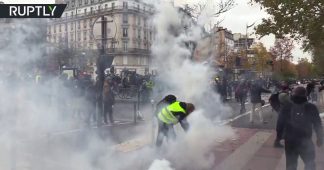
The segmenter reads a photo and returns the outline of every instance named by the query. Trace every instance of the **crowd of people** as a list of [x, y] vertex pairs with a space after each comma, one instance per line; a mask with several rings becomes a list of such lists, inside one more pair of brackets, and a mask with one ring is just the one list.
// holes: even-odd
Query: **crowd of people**
[[[267, 83], [261, 79], [256, 80], [244, 80], [232, 86], [224, 80], [221, 84], [217, 79], [216, 82], [216, 88], [225, 103], [227, 96], [230, 88], [234, 89], [235, 97], [241, 106], [240, 113], [246, 113], [245, 105], [248, 100], [248, 95], [252, 106], [252, 110], [250, 113], [250, 123], [254, 122], [253, 118], [257, 109], [260, 118], [260, 122], [267, 123], [263, 118], [262, 113], [262, 106], [267, 102], [262, 99], [262, 93], [266, 93], [271, 94], [269, 98], [269, 102], [272, 108], [278, 115], [277, 123], [276, 126], [277, 136], [274, 142], [274, 147], [281, 148], [285, 147], [286, 161], [286, 170], [296, 170], [299, 156], [304, 162], [306, 170], [316, 170], [315, 159], [315, 146], [312, 140], [312, 136], [313, 130], [316, 134], [316, 145], [320, 148], [323, 144], [323, 129], [319, 111], [317, 105], [324, 105], [324, 81], [308, 81], [303, 84], [301, 82], [291, 83], [283, 81], [282, 82], [274, 81]], [[280, 142], [284, 139], [284, 145]], [[269, 86], [273, 86], [270, 91]]]

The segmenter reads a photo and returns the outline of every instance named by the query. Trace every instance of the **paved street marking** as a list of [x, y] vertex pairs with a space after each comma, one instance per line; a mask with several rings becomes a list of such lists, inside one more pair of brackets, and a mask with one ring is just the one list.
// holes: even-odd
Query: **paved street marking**
[[260, 131], [262, 132], [258, 132], [253, 136], [245, 143], [236, 150], [221, 163], [217, 166], [216, 170], [239, 170], [246, 165], [249, 161], [262, 146], [267, 140], [271, 135], [272, 134], [268, 132], [264, 132]]
[[[248, 111], [248, 112], [241, 114], [231, 119], [226, 120], [222, 123], [220, 124], [222, 125], [226, 125], [238, 119], [240, 119], [240, 118], [248, 115], [251, 114], [251, 111]], [[270, 106], [270, 104], [265, 104], [267, 105], [262, 106], [262, 108]], [[256, 111], [258, 110], [257, 108]]]

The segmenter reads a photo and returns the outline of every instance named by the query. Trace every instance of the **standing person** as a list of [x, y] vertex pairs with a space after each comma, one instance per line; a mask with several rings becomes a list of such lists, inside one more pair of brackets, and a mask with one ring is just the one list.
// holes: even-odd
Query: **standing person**
[[298, 157], [300, 156], [303, 161], [305, 165], [305, 170], [316, 170], [315, 159], [315, 148], [312, 139], [312, 133], [314, 128], [317, 137], [317, 141], [316, 143], [318, 147], [321, 147], [323, 143], [323, 131], [322, 124], [318, 109], [314, 104], [307, 102], [307, 90], [303, 87], [298, 87], [293, 90], [291, 99], [292, 103], [284, 106], [281, 110], [279, 116], [278, 127], [284, 134], [285, 143], [286, 165], [286, 170], [296, 170], [297, 168]]
[[163, 139], [164, 136], [168, 138], [170, 134], [172, 138], [175, 138], [175, 134], [173, 128], [173, 126], [179, 123], [184, 130], [184, 131], [188, 131], [189, 127], [189, 123], [186, 121], [186, 117], [192, 113], [195, 109], [194, 104], [176, 101], [161, 109], [161, 111], [157, 114], [158, 122], [158, 132], [156, 144], [158, 147], [162, 145]]
[[86, 120], [89, 125], [90, 125], [91, 121], [91, 119], [95, 122], [97, 121], [96, 108], [96, 102], [97, 104], [96, 97], [96, 83], [94, 82], [90, 82], [87, 87], [86, 90], [85, 96], [88, 107], [87, 108], [87, 120]]
[[271, 91], [263, 88], [261, 84], [257, 82], [253, 82], [250, 89], [250, 93], [251, 97], [250, 97], [252, 105], [252, 110], [250, 114], [250, 123], [253, 123], [253, 117], [258, 106], [258, 111], [260, 119], [261, 122], [266, 123], [266, 121], [264, 121], [262, 114], [262, 106], [266, 103], [264, 102], [266, 101], [262, 100], [261, 95], [263, 93], [271, 93]]
[[238, 97], [238, 99], [240, 103], [241, 108], [240, 109], [240, 114], [244, 113], [245, 112], [246, 112], [245, 104], [247, 96], [248, 90], [249, 89], [248, 86], [247, 81], [243, 80], [237, 87], [235, 92], [237, 97]]
[[115, 97], [110, 85], [110, 82], [107, 78], [104, 82], [103, 91], [103, 113], [104, 123], [107, 124], [108, 124], [107, 114], [109, 117], [109, 122], [112, 124], [114, 124], [113, 113], [113, 106], [115, 103]]
[[[279, 115], [280, 111], [281, 108], [285, 105], [290, 103], [291, 102], [290, 97], [290, 89], [287, 83], [283, 82], [283, 83], [281, 86], [281, 90], [278, 92], [271, 95], [269, 99], [269, 102], [271, 106], [278, 114]], [[279, 117], [278, 115], [277, 122], [277, 126], [276, 131], [277, 135], [275, 140], [274, 143], [274, 147], [281, 148], [285, 147], [279, 142], [282, 140], [282, 133], [281, 129], [278, 128], [278, 125]]]
[[308, 83], [306, 87], [307, 95], [308, 100], [314, 100], [312, 97], [314, 96], [312, 95], [315, 89], [315, 82], [313, 81], [309, 83]]

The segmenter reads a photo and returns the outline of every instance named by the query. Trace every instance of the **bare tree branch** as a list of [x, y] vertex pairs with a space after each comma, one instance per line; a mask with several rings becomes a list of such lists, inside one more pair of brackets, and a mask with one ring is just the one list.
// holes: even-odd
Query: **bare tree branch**
[[[211, 12], [207, 14], [210, 18], [216, 18], [220, 17], [220, 15], [227, 12], [232, 9], [235, 5], [235, 0], [206, 0], [193, 5], [185, 5], [185, 10], [190, 13], [193, 18], [197, 20], [206, 10], [211, 10]], [[224, 20], [222, 19], [223, 20], [217, 21], [216, 25], [218, 25]]]

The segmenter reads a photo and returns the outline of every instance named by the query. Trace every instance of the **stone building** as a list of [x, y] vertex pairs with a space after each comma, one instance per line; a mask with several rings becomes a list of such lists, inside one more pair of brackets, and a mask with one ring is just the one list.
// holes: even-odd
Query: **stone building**
[[[152, 16], [154, 11], [152, 6], [143, 2], [140, 0], [57, 0], [57, 3], [63, 3], [67, 4], [67, 7], [61, 18], [50, 20], [48, 24], [47, 39], [52, 45], [58, 48], [65, 48], [74, 51], [73, 55], [85, 57], [87, 61], [93, 62], [98, 55], [98, 51], [104, 46], [106, 54], [114, 56], [113, 64], [118, 74], [123, 68], [135, 70], [140, 74], [144, 74], [149, 69], [150, 57], [150, 49], [153, 39], [153, 28], [150, 21], [150, 16]], [[105, 17], [106, 27], [103, 27], [106, 31], [105, 41], [101, 41], [103, 38], [102, 30], [103, 26], [102, 21], [102, 17]], [[94, 54], [97, 53], [91, 57], [90, 54]], [[103, 46], [101, 43], [105, 42]]]

